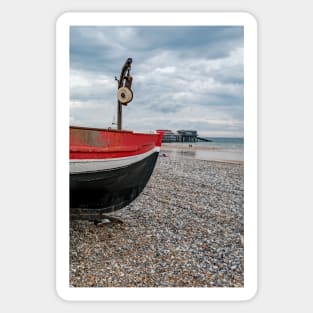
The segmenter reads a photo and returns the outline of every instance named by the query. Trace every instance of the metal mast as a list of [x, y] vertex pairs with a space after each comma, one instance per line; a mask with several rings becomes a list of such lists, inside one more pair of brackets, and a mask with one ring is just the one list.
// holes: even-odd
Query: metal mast
[[132, 76], [130, 74], [131, 66], [132, 62], [132, 58], [128, 58], [122, 68], [119, 81], [116, 77], [114, 78], [118, 81], [117, 102], [118, 106], [117, 113], [117, 129], [120, 130], [122, 129], [122, 105], [126, 105], [133, 100], [133, 93], [131, 89], [132, 80]]

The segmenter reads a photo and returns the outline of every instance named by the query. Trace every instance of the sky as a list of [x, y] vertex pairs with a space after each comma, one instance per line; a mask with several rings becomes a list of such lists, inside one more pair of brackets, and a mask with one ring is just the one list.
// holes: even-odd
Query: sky
[[123, 129], [138, 131], [152, 131], [158, 129], [169, 129], [174, 131], [183, 129], [196, 130], [200, 136], [213, 137], [243, 137], [244, 107], [243, 26], [130, 26], [71, 26], [70, 31], [70, 125], [107, 128], [116, 127], [117, 111], [117, 83], [114, 76], [119, 77], [123, 65], [129, 56], [133, 59], [131, 67], [133, 99], [127, 106], [123, 106]]

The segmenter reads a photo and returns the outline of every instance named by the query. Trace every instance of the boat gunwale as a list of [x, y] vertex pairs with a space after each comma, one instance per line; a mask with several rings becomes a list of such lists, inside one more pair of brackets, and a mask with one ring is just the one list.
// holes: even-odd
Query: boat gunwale
[[70, 124], [69, 128], [72, 129], [92, 130], [98, 131], [111, 132], [120, 133], [124, 133], [138, 135], [153, 135], [151, 136], [159, 135], [159, 133], [157, 132], [137, 132], [130, 130], [120, 130], [109, 128], [99, 128], [95, 127], [77, 126], [71, 126]]

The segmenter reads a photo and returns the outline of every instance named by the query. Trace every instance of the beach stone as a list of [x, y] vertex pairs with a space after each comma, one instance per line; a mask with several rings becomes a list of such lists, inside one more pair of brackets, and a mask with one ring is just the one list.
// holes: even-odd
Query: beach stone
[[128, 206], [111, 215], [122, 220], [124, 224], [106, 223], [98, 227], [87, 221], [70, 221], [70, 271], [69, 285], [73, 287], [244, 287], [244, 248], [243, 244], [244, 216], [244, 186], [243, 163], [206, 161], [189, 158], [174, 158], [167, 151], [168, 157], [159, 157], [154, 172], [142, 193]]

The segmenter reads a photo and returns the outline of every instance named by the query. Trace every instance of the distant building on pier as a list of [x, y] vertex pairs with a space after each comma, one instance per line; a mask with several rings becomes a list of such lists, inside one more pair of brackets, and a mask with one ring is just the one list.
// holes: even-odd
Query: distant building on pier
[[164, 132], [163, 137], [162, 143], [163, 142], [167, 142], [165, 143], [172, 142], [178, 142], [178, 137], [179, 135], [170, 130], [156, 130], [158, 131], [162, 131]]
[[177, 132], [180, 137], [180, 142], [197, 142], [198, 140], [198, 135], [196, 130], [178, 130]]
[[163, 138], [163, 142], [165, 143], [174, 142], [197, 142], [198, 140], [198, 135], [196, 130], [178, 130], [176, 133], [171, 130], [159, 130], [164, 132]]

